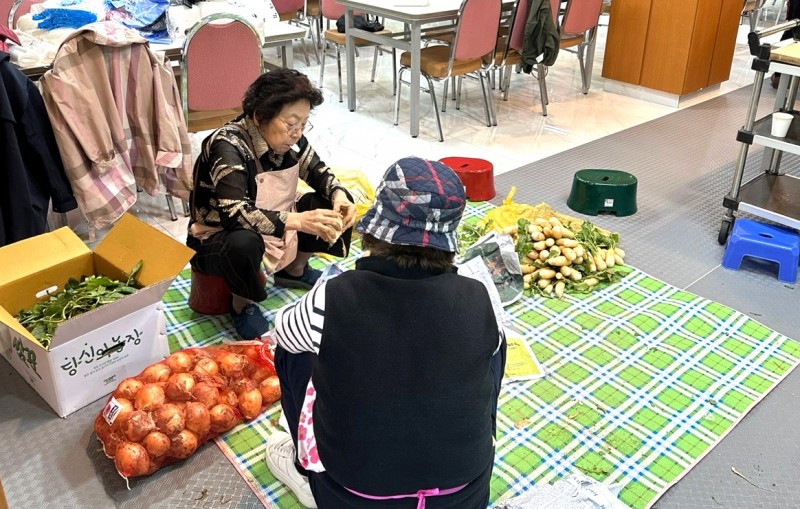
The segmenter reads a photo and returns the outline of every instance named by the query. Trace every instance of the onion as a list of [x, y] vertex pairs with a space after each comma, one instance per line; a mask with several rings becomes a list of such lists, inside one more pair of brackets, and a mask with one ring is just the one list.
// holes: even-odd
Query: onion
[[117, 447], [125, 441], [117, 432], [112, 432], [109, 436], [106, 442], [103, 443], [103, 449], [106, 456], [110, 458], [114, 458], [116, 454]]
[[221, 404], [226, 404], [233, 407], [238, 407], [238, 398], [236, 394], [233, 390], [229, 389], [221, 389], [219, 400]]
[[165, 403], [165, 396], [163, 388], [157, 384], [147, 383], [137, 394], [133, 405], [139, 410], [152, 411], [159, 407]]
[[111, 426], [112, 430], [118, 430], [121, 424], [125, 419], [127, 415], [134, 411], [134, 404], [130, 400], [122, 398], [115, 398], [119, 408]]
[[192, 391], [192, 395], [195, 400], [203, 404], [209, 409], [218, 404], [220, 395], [218, 388], [208, 382], [199, 382], [194, 387]]
[[122, 381], [118, 386], [113, 395], [116, 399], [123, 398], [129, 400], [133, 400], [137, 392], [143, 387], [144, 383], [137, 379], [133, 378], [129, 378]]
[[231, 429], [236, 425], [240, 417], [237, 410], [233, 407], [225, 404], [219, 404], [211, 408], [209, 412], [211, 421], [211, 431], [215, 433], [222, 433]]
[[251, 420], [258, 416], [261, 410], [262, 400], [262, 396], [259, 389], [254, 388], [243, 391], [239, 396], [239, 409], [246, 420]]
[[248, 378], [241, 378], [230, 381], [229, 388], [234, 391], [237, 395], [246, 390], [254, 389], [258, 387], [257, 382]]
[[274, 369], [270, 367], [265, 366], [261, 365], [263, 366], [258, 366], [252, 374], [251, 377], [255, 382], [259, 383], [267, 378], [276, 374]]
[[191, 430], [184, 429], [171, 439], [171, 446], [168, 454], [173, 457], [182, 459], [187, 457], [194, 453], [198, 446], [198, 438]]
[[216, 376], [219, 372], [219, 367], [216, 361], [210, 358], [204, 357], [199, 359], [194, 367], [193, 371], [199, 375], [210, 376]]
[[208, 409], [204, 404], [196, 402], [186, 404], [185, 417], [185, 428], [195, 433], [201, 441], [209, 433], [211, 424], [210, 415]]
[[219, 369], [222, 374], [231, 378], [238, 378], [243, 375], [246, 364], [246, 357], [242, 355], [230, 352], [224, 352], [218, 357]]
[[167, 380], [171, 374], [170, 368], [165, 363], [157, 363], [149, 366], [143, 370], [139, 377], [142, 381], [148, 383], [163, 382]]
[[163, 433], [169, 436], [175, 435], [184, 429], [184, 417], [180, 408], [172, 404], [165, 404], [153, 412], [153, 417], [155, 421], [156, 428]]
[[260, 383], [259, 387], [263, 400], [263, 401], [267, 406], [280, 399], [281, 395], [280, 383], [277, 376], [272, 376], [267, 378]]
[[141, 443], [151, 457], [159, 457], [164, 455], [172, 445], [168, 436], [158, 431], [154, 431], [145, 436]]
[[124, 478], [145, 475], [148, 471], [150, 464], [150, 459], [146, 450], [143, 446], [137, 443], [123, 442], [118, 447], [116, 451], [115, 464], [118, 471]]
[[177, 351], [166, 358], [164, 362], [170, 369], [174, 373], [184, 373], [189, 371], [193, 368], [194, 361], [191, 355], [183, 351]]
[[165, 394], [171, 401], [189, 401], [192, 397], [192, 391], [195, 385], [195, 381], [192, 375], [187, 373], [178, 373], [170, 376], [165, 387]]
[[121, 425], [120, 430], [124, 435], [126, 439], [135, 442], [141, 441], [147, 434], [156, 429], [155, 422], [149, 413], [141, 410], [137, 410], [130, 413]]
[[103, 416], [101, 412], [96, 418], [94, 422], [94, 430], [99, 440], [103, 443], [107, 442], [112, 432], [112, 429]]
[[249, 345], [244, 347], [241, 353], [247, 357], [257, 362], [261, 362], [260, 346], [253, 345]]

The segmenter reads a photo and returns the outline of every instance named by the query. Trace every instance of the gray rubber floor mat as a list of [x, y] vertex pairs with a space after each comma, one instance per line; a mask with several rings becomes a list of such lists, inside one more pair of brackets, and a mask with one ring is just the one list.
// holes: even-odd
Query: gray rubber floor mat
[[[778, 283], [773, 273], [750, 265], [737, 272], [718, 268], [724, 249], [715, 242], [722, 214], [722, 197], [729, 189], [738, 148], [735, 136], [743, 121], [751, 92], [746, 88], [587, 144], [496, 177], [498, 205], [513, 184], [517, 187], [517, 201], [536, 204], [543, 201], [568, 214], [566, 203], [574, 172], [584, 168], [612, 168], [630, 172], [638, 177], [638, 213], [628, 217], [600, 216], [587, 218], [608, 229], [620, 232], [631, 264], [660, 279], [735, 308], [792, 337], [800, 338], [800, 305], [795, 286]], [[11, 507], [103, 508], [108, 507], [137, 508], [247, 508], [263, 506], [216, 446], [207, 444], [188, 460], [168, 467], [147, 478], [131, 480], [130, 491], [116, 472], [112, 462], [103, 456], [91, 425], [106, 398], [60, 420], [4, 359], [0, 361], [0, 471]], [[734, 431], [654, 506], [660, 508], [712, 508], [797, 507], [800, 497], [797, 441], [793, 435], [798, 423], [800, 374], [794, 373], [772, 392]], [[761, 153], [754, 149], [748, 164], [750, 175], [757, 171]], [[797, 172], [797, 158], [786, 158], [783, 166]], [[733, 466], [759, 487], [732, 473]]]
[[[545, 202], [558, 211], [587, 219], [604, 228], [619, 232], [628, 263], [677, 287], [683, 288], [738, 310], [788, 336], [800, 340], [800, 286], [778, 282], [775, 267], [748, 261], [736, 272], [719, 266], [725, 249], [716, 242], [724, 209], [721, 199], [730, 190], [739, 146], [735, 133], [743, 124], [751, 93], [748, 87], [536, 162], [496, 178], [497, 197], [492, 202], [499, 204], [512, 186], [517, 186], [516, 201], [533, 204]], [[800, 506], [800, 473], [796, 428], [800, 417], [800, 372], [795, 371], [767, 396], [715, 449], [653, 505], [660, 509], [689, 508], [788, 508]], [[625, 218], [612, 215], [585, 216], [570, 210], [566, 204], [575, 171], [588, 168], [609, 168], [630, 172], [638, 178], [638, 212]], [[748, 156], [744, 181], [759, 172], [762, 150], [753, 146]], [[800, 174], [798, 156], [784, 156], [781, 168], [785, 173]], [[758, 115], [771, 112], [773, 90], [765, 88]], [[732, 466], [753, 483], [733, 473]]]

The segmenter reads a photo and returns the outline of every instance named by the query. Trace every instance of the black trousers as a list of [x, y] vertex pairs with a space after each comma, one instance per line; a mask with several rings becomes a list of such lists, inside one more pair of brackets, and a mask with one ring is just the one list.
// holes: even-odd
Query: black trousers
[[[275, 365], [281, 388], [281, 404], [295, 447], [297, 447], [297, 428], [307, 386], [312, 374], [312, 363], [315, 353], [291, 354], [278, 345], [275, 352]], [[417, 501], [413, 498], [375, 501], [356, 496], [337, 483], [326, 473], [309, 472], [302, 468], [296, 460], [296, 467], [303, 475], [307, 476], [318, 507], [322, 509], [359, 508], [408, 509], [416, 507]], [[426, 498], [426, 508], [431, 509], [445, 508], [462, 509], [485, 509], [488, 505], [490, 481], [493, 466], [491, 462], [483, 473], [466, 487], [458, 492], [447, 496]], [[504, 340], [499, 351], [492, 359], [490, 367], [494, 383], [494, 392], [492, 396], [492, 433], [496, 435], [496, 424], [497, 402], [506, 360], [506, 344]]]
[[[265, 250], [262, 237], [253, 231], [241, 229], [239, 230], [223, 230], [202, 241], [188, 234], [186, 245], [196, 252], [190, 262], [194, 268], [204, 273], [223, 277], [233, 293], [258, 303], [267, 298], [267, 292], [260, 282], [259, 275], [262, 258]], [[298, 251], [308, 253], [326, 253], [335, 256], [345, 256], [349, 251], [352, 228], [344, 232], [340, 238], [332, 247], [327, 242], [309, 234], [298, 232]], [[330, 201], [323, 198], [316, 193], [306, 193], [298, 200], [296, 206], [298, 212], [319, 209], [331, 209], [332, 205]]]
[[[787, 21], [798, 19], [800, 19], [800, 0], [788, 0], [786, 20]], [[789, 39], [793, 37], [792, 30], [788, 30], [783, 33], [781, 40]], [[800, 32], [800, 26], [796, 29]]]

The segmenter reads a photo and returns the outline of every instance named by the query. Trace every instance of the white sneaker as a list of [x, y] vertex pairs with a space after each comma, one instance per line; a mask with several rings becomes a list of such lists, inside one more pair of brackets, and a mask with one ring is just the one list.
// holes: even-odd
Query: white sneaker
[[266, 462], [269, 469], [276, 478], [287, 486], [294, 494], [302, 505], [309, 509], [316, 509], [317, 507], [307, 478], [301, 475], [295, 467], [295, 448], [290, 434], [276, 430], [269, 438], [266, 447]]

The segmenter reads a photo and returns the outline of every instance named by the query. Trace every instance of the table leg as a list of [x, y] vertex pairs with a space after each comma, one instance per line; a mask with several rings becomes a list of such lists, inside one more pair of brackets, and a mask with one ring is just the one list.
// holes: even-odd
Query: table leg
[[348, 108], [352, 113], [356, 108], [355, 62], [355, 44], [353, 40], [352, 31], [354, 26], [353, 17], [353, 9], [346, 6], [345, 9], [346, 60]]
[[421, 26], [418, 22], [411, 25], [411, 38], [410, 43], [411, 65], [410, 90], [410, 97], [409, 101], [410, 109], [410, 133], [413, 138], [419, 136], [419, 113], [420, 91], [421, 30]]
[[293, 61], [293, 40], [288, 42], [282, 46], [282, 54], [284, 66], [285, 68], [292, 69], [294, 68]]

